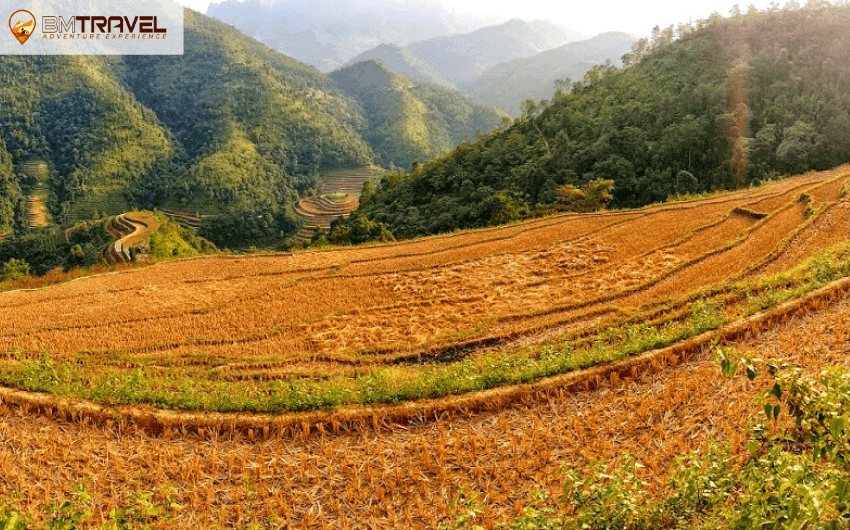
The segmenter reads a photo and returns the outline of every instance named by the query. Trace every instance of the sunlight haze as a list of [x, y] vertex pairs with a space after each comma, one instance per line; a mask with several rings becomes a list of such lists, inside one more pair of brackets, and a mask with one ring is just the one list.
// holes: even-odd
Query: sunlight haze
[[[715, 11], [726, 17], [735, 2], [727, 0], [717, 0], [699, 3], [685, 3], [674, 0], [662, 0], [649, 3], [629, 2], [571, 2], [553, 3], [547, 0], [529, 0], [521, 3], [505, 0], [458, 0], [439, 2], [451, 9], [468, 12], [487, 12], [507, 19], [518, 18], [526, 20], [547, 19], [573, 30], [589, 35], [607, 31], [624, 31], [640, 36], [648, 36], [655, 25], [663, 27], [697, 20], [706, 17]], [[177, 0], [185, 6], [204, 13], [211, 2], [207, 0]], [[767, 0], [753, 3], [757, 8], [764, 9], [770, 4]], [[746, 10], [747, 4], [739, 3], [741, 10]]]

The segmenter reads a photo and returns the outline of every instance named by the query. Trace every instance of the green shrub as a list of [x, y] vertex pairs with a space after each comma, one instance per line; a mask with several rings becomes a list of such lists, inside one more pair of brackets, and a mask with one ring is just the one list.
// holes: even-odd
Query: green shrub
[[[44, 515], [37, 524], [31, 514], [23, 514], [15, 509], [13, 502], [6, 500], [0, 507], [0, 527], [4, 530], [76, 530], [82, 528], [94, 528], [90, 520], [92, 516], [92, 499], [84, 484], [76, 486], [76, 494], [67, 500], [52, 503], [46, 507]], [[165, 503], [156, 503], [151, 500], [154, 495], [148, 493], [127, 495], [123, 505], [110, 511], [106, 520], [100, 527], [103, 530], [154, 530], [158, 527], [156, 523], [171, 519], [180, 506], [169, 497]]]
[[30, 271], [29, 264], [22, 260], [12, 258], [3, 264], [0, 270], [0, 281], [10, 281], [29, 275]]
[[[564, 466], [563, 495], [556, 501], [536, 490], [531, 493], [529, 505], [518, 518], [498, 524], [496, 528], [517, 530], [558, 529], [572, 530], [587, 529], [649, 530], [698, 528], [705, 529], [726, 528], [735, 530], [764, 529], [834, 530], [850, 527], [850, 394], [850, 369], [834, 368], [815, 376], [804, 375], [800, 369], [738, 357], [731, 348], [718, 351], [722, 374], [733, 378], [743, 365], [750, 380], [757, 376], [755, 365], [765, 368], [773, 379], [773, 386], [757, 398], [767, 422], [775, 424], [774, 434], [763, 422], [750, 427], [746, 455], [734, 454], [728, 444], [712, 443], [707, 450], [680, 458], [671, 468], [667, 485], [655, 492], [640, 478], [640, 463], [627, 456], [616, 467], [599, 461], [587, 475]], [[481, 512], [476, 499], [462, 492], [457, 504], [455, 520], [442, 528], [480, 530], [476, 521]], [[776, 421], [784, 412], [793, 420], [784, 426]]]
[[597, 211], [604, 208], [613, 198], [613, 194], [614, 180], [593, 180], [580, 189], [575, 186], [569, 184], [565, 185], [558, 189], [557, 207], [559, 211], [578, 212], [590, 212]]

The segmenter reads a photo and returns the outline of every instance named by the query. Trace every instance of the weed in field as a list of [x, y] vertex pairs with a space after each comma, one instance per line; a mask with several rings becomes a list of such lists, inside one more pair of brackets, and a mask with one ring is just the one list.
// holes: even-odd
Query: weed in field
[[[4, 530], [77, 530], [81, 528], [92, 528], [92, 498], [84, 484], [79, 484], [73, 497], [62, 502], [53, 502], [46, 507], [44, 516], [38, 523], [33, 519], [32, 514], [23, 514], [15, 510], [16, 502], [7, 499], [0, 507], [0, 527]], [[155, 530], [158, 523], [170, 519], [181, 507], [170, 498], [166, 503], [156, 503], [151, 500], [153, 495], [149, 493], [137, 494], [128, 495], [123, 505], [110, 510], [105, 522], [100, 526], [101, 530]]]
[[[502, 530], [561, 529], [610, 529], [633, 530], [698, 528], [703, 529], [815, 529], [830, 530], [847, 527], [850, 522], [850, 443], [847, 436], [850, 401], [850, 370], [833, 368], [817, 377], [805, 376], [797, 369], [763, 364], [773, 378], [773, 385], [756, 400], [763, 405], [766, 423], [758, 423], [749, 429], [748, 453], [742, 459], [725, 443], [714, 441], [704, 450], [679, 458], [670, 471], [666, 486], [656, 490], [645, 481], [642, 465], [627, 454], [618, 464], [597, 462], [588, 473], [581, 473], [566, 465], [562, 467], [563, 490], [559, 500], [537, 490], [532, 491], [525, 507], [517, 517], [495, 526]], [[477, 530], [485, 528], [478, 524], [482, 513], [477, 496], [462, 491], [454, 506], [455, 517], [442, 528]], [[739, 362], [749, 366], [746, 374], [751, 378], [757, 377], [749, 360], [735, 357], [734, 351], [723, 351], [718, 354], [724, 375], [733, 377]], [[780, 411], [787, 411], [791, 422], [780, 422]]]

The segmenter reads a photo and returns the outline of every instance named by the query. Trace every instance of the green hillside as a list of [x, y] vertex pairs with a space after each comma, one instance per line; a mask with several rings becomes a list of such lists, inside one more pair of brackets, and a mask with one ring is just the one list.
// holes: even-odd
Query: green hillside
[[398, 73], [415, 82], [432, 84], [441, 86], [445, 88], [458, 90], [456, 86], [442, 77], [430, 67], [420, 60], [406, 47], [402, 47], [390, 44], [382, 44], [358, 55], [347, 62], [344, 66], [349, 66], [362, 61], [371, 60], [381, 60], [392, 71]]
[[0, 62], [0, 130], [17, 174], [22, 174], [27, 161], [44, 158], [49, 164], [50, 211], [55, 215], [66, 218], [89, 217], [94, 211], [127, 209], [125, 192], [133, 179], [143, 174], [155, 163], [170, 157], [176, 147], [151, 111], [141, 106], [120, 81], [117, 61], [110, 57], [70, 56], [4, 56]]
[[568, 79], [581, 79], [591, 67], [609, 62], [620, 66], [622, 56], [632, 50], [637, 38], [622, 32], [607, 32], [584, 41], [574, 42], [525, 58], [519, 58], [496, 65], [485, 72], [469, 87], [468, 94], [473, 100], [502, 108], [513, 116], [520, 116], [521, 106], [526, 99], [542, 100], [551, 98], [557, 81]]
[[[370, 93], [382, 87], [345, 84], [274, 50], [221, 22], [186, 9], [184, 56], [87, 57], [83, 56], [29, 57], [0, 57], [0, 234], [26, 225], [27, 208], [21, 202], [35, 186], [46, 191], [49, 216], [56, 224], [69, 225], [103, 214], [115, 214], [134, 208], [158, 208], [225, 215], [232, 220], [263, 213], [277, 219], [276, 226], [289, 227], [287, 204], [313, 190], [318, 176], [331, 170], [366, 165], [376, 161], [401, 165], [443, 154], [468, 137], [491, 130], [502, 121], [497, 111], [473, 103], [454, 92], [427, 86], [414, 86], [404, 78], [393, 78], [394, 92]], [[27, 169], [37, 162], [46, 169], [36, 179]]]
[[360, 118], [349, 110], [351, 101], [321, 91], [328, 78], [314, 69], [278, 54], [220, 22], [186, 10], [186, 52], [184, 56], [81, 57], [3, 57], [0, 61], [0, 131], [18, 176], [28, 161], [42, 158], [48, 164], [49, 207], [54, 218], [64, 225], [91, 218], [96, 213], [119, 213], [134, 207], [167, 207], [212, 213], [260, 209], [275, 210], [299, 190], [308, 189], [322, 169], [371, 162], [373, 153], [349, 123]]
[[351, 109], [352, 102], [324, 91], [328, 78], [315, 69], [275, 52], [223, 23], [186, 10], [185, 55], [181, 57], [135, 56], [125, 58], [124, 79], [140, 102], [152, 109], [173, 134], [182, 149], [174, 159], [171, 170], [148, 176], [136, 189], [135, 197], [146, 206], [160, 205], [169, 208], [198, 210], [209, 213], [232, 210], [276, 210], [279, 205], [294, 198], [294, 190], [306, 189], [320, 172], [332, 168], [364, 164], [372, 161], [372, 152], [354, 128], [359, 118]]
[[[4, 237], [14, 229], [16, 217], [16, 210], [25, 209], [23, 198], [20, 188], [11, 163], [11, 157], [8, 152], [4, 141], [0, 137], [0, 238]], [[19, 215], [22, 218], [24, 214]]]
[[342, 91], [358, 102], [360, 111], [368, 122], [359, 130], [385, 166], [391, 164], [408, 168], [413, 161], [423, 162], [433, 157], [443, 155], [464, 140], [474, 138], [480, 132], [488, 133], [502, 122], [503, 114], [494, 108], [475, 103], [456, 91], [433, 85], [416, 83], [390, 71], [381, 60], [367, 60], [341, 69], [331, 74], [331, 78]]
[[652, 42], [641, 42], [627, 60], [628, 68], [595, 67], [569, 92], [560, 92], [548, 106], [528, 106], [513, 127], [472, 144], [465, 144], [443, 158], [428, 163], [409, 176], [385, 179], [379, 189], [362, 204], [360, 213], [387, 225], [396, 236], [406, 237], [498, 223], [553, 209], [559, 187], [568, 184], [580, 187], [594, 180], [607, 179], [614, 181], [613, 207], [633, 207], [664, 200], [671, 196], [746, 186], [767, 178], [840, 165], [850, 158], [850, 71], [850, 7], [809, 5], [806, 9], [743, 13], [725, 20], [715, 15], [674, 40], [672, 27], [655, 33]]

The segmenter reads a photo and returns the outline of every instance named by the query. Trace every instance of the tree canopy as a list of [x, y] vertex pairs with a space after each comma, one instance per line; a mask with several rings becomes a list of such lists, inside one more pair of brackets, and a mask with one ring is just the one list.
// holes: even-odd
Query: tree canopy
[[514, 218], [493, 213], [504, 206], [528, 216], [553, 210], [563, 185], [579, 189], [594, 181], [612, 181], [612, 207], [638, 207], [675, 196], [745, 186], [765, 179], [838, 165], [850, 159], [850, 73], [844, 65], [850, 64], [850, 7], [811, 3], [804, 8], [736, 13], [725, 19], [715, 15], [690, 27], [655, 29], [652, 39], [640, 41], [624, 59], [624, 69], [606, 65], [594, 67], [568, 91], [559, 90], [550, 101], [526, 102], [522, 119], [475, 142], [465, 142], [447, 155], [422, 164], [410, 174], [384, 179], [359, 211], [373, 221], [384, 223], [397, 238], [491, 225]]

